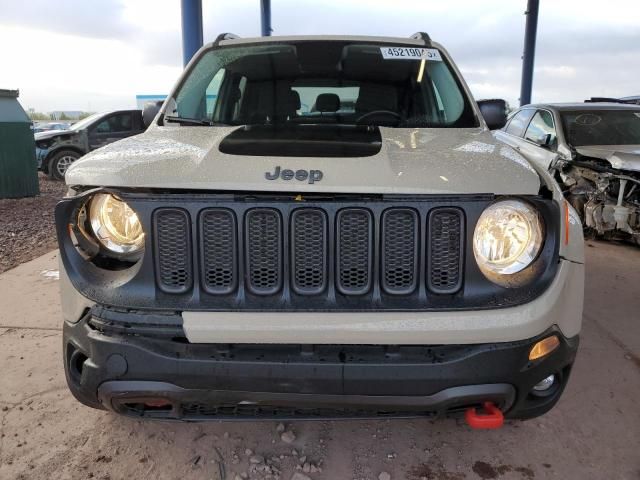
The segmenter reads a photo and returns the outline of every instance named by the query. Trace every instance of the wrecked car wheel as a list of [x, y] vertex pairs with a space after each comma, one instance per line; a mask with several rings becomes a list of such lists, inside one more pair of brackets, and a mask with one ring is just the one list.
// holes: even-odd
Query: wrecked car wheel
[[80, 157], [79, 153], [72, 151], [61, 151], [53, 156], [49, 164], [48, 172], [51, 178], [57, 180], [63, 180], [68, 167]]

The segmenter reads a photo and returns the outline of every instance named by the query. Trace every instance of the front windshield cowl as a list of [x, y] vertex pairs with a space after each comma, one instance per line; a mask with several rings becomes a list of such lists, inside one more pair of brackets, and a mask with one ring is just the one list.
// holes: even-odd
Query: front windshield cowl
[[293, 125], [378, 126], [397, 128], [471, 128], [479, 126], [472, 104], [458, 77], [445, 56], [437, 49], [411, 45], [338, 41], [306, 41], [278, 42], [212, 48], [203, 54], [189, 71], [175, 94], [175, 108], [165, 118], [165, 122], [186, 126], [247, 125], [281, 127], [286, 128]]

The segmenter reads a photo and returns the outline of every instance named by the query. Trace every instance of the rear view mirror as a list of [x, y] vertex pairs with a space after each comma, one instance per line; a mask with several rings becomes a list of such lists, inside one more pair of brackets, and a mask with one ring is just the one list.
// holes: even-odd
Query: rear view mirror
[[153, 121], [160, 109], [164, 101], [151, 101], [145, 103], [143, 109], [142, 117], [145, 128], [149, 127]]
[[500, 99], [489, 99], [487, 100], [480, 100], [477, 102], [483, 117], [489, 129], [494, 130], [502, 128], [506, 124], [507, 118], [507, 101]]

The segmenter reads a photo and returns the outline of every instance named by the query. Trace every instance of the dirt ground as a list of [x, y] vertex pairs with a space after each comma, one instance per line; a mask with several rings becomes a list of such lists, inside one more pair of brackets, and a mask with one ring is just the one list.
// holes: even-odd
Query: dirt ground
[[283, 441], [276, 422], [252, 422], [189, 424], [138, 421], [87, 408], [76, 402], [66, 388], [62, 368], [56, 253], [50, 253], [0, 276], [0, 479], [206, 479], [357, 480], [571, 479], [632, 480], [640, 479], [640, 294], [640, 249], [621, 245], [588, 242], [586, 300], [581, 346], [572, 378], [558, 405], [548, 415], [526, 422], [510, 422], [498, 431], [472, 431], [457, 420], [383, 420], [294, 422], [283, 426], [296, 435], [291, 444]]
[[44, 174], [39, 173], [39, 181], [40, 195], [35, 197], [16, 199], [0, 199], [0, 273], [39, 256], [56, 248], [54, 214], [54, 207], [63, 195], [66, 189], [64, 182], [54, 181]]

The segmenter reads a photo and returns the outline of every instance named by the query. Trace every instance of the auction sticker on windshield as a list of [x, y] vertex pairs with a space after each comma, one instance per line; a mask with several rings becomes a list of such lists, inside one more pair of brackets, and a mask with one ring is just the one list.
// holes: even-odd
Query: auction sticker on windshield
[[423, 60], [421, 59], [436, 61], [442, 61], [442, 59], [439, 50], [435, 49], [427, 48], [399, 47], [393, 47], [381, 47], [381, 52], [384, 59], [416, 60]]

